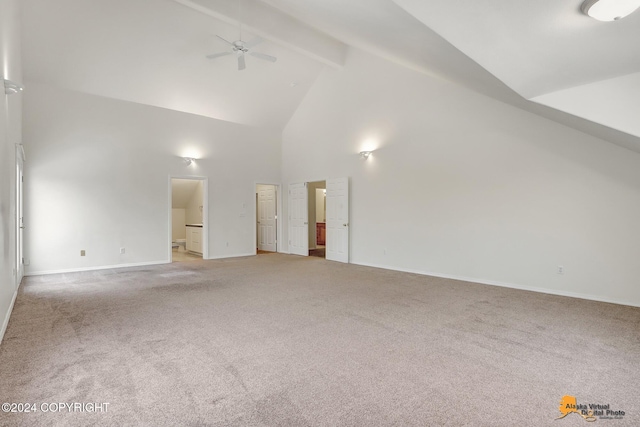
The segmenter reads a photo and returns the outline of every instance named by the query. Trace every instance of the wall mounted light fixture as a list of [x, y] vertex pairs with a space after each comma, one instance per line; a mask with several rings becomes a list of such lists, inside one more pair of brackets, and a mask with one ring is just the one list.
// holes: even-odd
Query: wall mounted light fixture
[[5, 94], [9, 95], [18, 93], [24, 90], [23, 86], [10, 80], [4, 79], [4, 82]]
[[372, 153], [371, 151], [362, 151], [359, 153], [361, 157], [365, 160], [367, 160]]
[[595, 19], [601, 21], [614, 21], [626, 17], [640, 7], [640, 0], [585, 0], [581, 7], [582, 12]]
[[195, 158], [185, 157], [183, 158], [185, 162], [187, 165], [188, 166], [192, 164], [196, 160]]

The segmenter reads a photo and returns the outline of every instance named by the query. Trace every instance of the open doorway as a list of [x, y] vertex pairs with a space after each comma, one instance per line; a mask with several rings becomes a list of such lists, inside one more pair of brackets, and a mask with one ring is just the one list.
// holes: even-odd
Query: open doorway
[[326, 181], [318, 181], [314, 182], [309, 182], [307, 186], [308, 196], [309, 251], [309, 256], [313, 256], [317, 257], [326, 258]]
[[288, 189], [288, 220], [288, 247], [289, 253], [304, 256], [309, 256], [311, 247], [317, 249], [317, 240], [318, 228], [323, 227], [316, 221], [318, 202], [314, 201], [319, 194], [315, 191], [311, 192], [309, 188], [318, 189], [326, 188], [326, 196], [323, 190], [325, 225], [325, 256], [326, 260], [349, 263], [349, 243], [350, 239], [349, 206], [349, 178], [345, 177], [312, 182], [290, 183]]
[[171, 262], [180, 262], [200, 260], [207, 257], [207, 229], [207, 181], [203, 178], [171, 178], [171, 204], [170, 217], [171, 229], [170, 233], [171, 239]]
[[277, 186], [270, 184], [256, 184], [256, 254], [262, 254], [273, 253], [277, 252], [277, 219], [278, 215], [277, 208]]

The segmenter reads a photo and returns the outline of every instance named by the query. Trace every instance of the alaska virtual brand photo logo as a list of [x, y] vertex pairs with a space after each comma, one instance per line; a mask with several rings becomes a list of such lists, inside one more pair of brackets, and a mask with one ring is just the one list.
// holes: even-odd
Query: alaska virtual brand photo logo
[[599, 419], [623, 419], [625, 412], [622, 410], [612, 410], [610, 404], [590, 403], [592, 404], [578, 404], [576, 397], [566, 395], [561, 398], [559, 408], [561, 415], [555, 420], [564, 418], [570, 414], [575, 413], [582, 417], [586, 421], [593, 422]]

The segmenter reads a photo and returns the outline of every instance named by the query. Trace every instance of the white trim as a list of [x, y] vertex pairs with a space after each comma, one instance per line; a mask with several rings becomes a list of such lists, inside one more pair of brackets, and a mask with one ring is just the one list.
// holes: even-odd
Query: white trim
[[23, 147], [22, 144], [16, 144], [16, 156], [15, 163], [16, 167], [15, 198], [15, 214], [14, 218], [15, 230], [15, 256], [14, 260], [15, 276], [15, 285], [17, 290], [25, 274], [25, 266], [23, 261], [24, 257], [24, 235], [22, 226], [25, 221], [21, 221], [21, 217], [24, 218], [24, 149], [22, 148], [22, 158], [17, 149], [18, 146]]
[[120, 264], [104, 266], [100, 266], [77, 268], [72, 269], [50, 270], [29, 272], [25, 273], [25, 276], [34, 276], [45, 275], [58, 274], [79, 272], [101, 270], [110, 269], [114, 269], [145, 266], [170, 264], [172, 262], [166, 260], [162, 261], [155, 261], [138, 263]]
[[24, 148], [24, 145], [21, 143], [16, 143], [16, 157], [19, 158], [22, 162], [26, 162], [26, 156]]
[[0, 329], [0, 344], [1, 344], [5, 334], [15, 302], [17, 297], [18, 289], [16, 289], [14, 293], [13, 297], [7, 312], [2, 326], [2, 329]]
[[249, 257], [256, 256], [256, 253], [246, 253], [242, 254], [235, 254], [229, 255], [217, 256], [210, 258], [206, 259], [209, 260], [219, 260], [232, 258]]
[[636, 304], [618, 299], [579, 293], [536, 287], [525, 286], [496, 281], [437, 273], [424, 271], [420, 270], [400, 268], [361, 262], [355, 262], [351, 260], [352, 264], [370, 267], [416, 274], [456, 280], [479, 284], [502, 287], [539, 293], [569, 297], [614, 304], [636, 307], [640, 307], [640, 304]]

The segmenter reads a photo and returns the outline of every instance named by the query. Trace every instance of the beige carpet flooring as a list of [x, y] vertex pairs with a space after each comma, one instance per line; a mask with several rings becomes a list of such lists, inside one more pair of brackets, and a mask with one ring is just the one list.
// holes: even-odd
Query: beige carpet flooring
[[172, 262], [182, 262], [189, 261], [202, 260], [202, 256], [191, 253], [186, 251], [181, 248], [172, 248]]
[[[559, 426], [640, 426], [640, 309], [331, 262], [321, 259], [274, 254], [233, 260], [185, 262], [149, 267], [30, 277], [23, 282], [0, 352], [0, 401], [37, 404], [109, 402], [107, 413], [70, 412], [0, 413], [1, 426]], [[588, 423], [575, 413], [557, 421], [559, 400], [565, 395], [575, 396], [579, 404], [609, 404], [612, 410], [625, 410], [625, 418]]]

